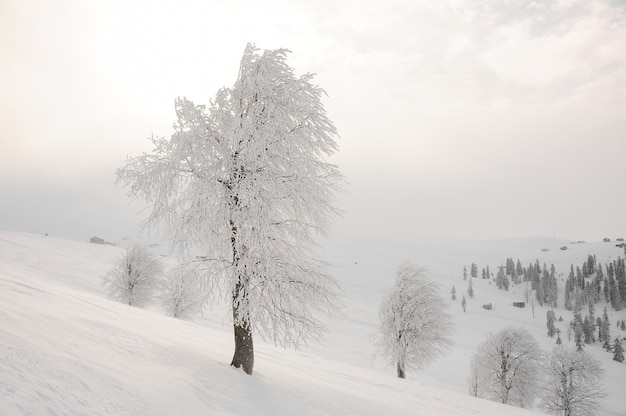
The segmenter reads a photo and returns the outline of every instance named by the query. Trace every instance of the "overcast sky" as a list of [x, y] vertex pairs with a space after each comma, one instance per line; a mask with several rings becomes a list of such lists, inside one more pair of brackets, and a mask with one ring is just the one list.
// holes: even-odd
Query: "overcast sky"
[[246, 1], [2, 0], [0, 8], [0, 229], [38, 232], [84, 240], [96, 234], [113, 242], [134, 233], [142, 204], [130, 202], [125, 189], [115, 186], [115, 171], [130, 156], [150, 150], [149, 135], [169, 136], [174, 118], [174, 98], [181, 95], [205, 105], [221, 86], [232, 86], [246, 43], [253, 42], [262, 49], [289, 48], [289, 62], [299, 74], [316, 72], [315, 82], [329, 93], [324, 103], [340, 134], [340, 150], [334, 159], [349, 182], [348, 193], [337, 198], [346, 215], [333, 227], [335, 241], [385, 241], [399, 236], [418, 235], [481, 239], [541, 236], [593, 240], [626, 236], [626, 2], [622, 0], [503, 1], [495, 0]]

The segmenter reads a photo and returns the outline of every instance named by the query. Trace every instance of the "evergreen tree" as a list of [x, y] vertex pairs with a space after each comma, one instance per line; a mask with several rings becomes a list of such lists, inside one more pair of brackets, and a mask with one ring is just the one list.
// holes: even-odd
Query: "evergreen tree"
[[544, 291], [543, 286], [542, 284], [538, 284], [537, 287], [536, 292], [535, 292], [537, 301], [541, 307], [544, 303]]
[[600, 302], [602, 298], [603, 293], [602, 292], [602, 285], [604, 278], [602, 270], [602, 266], [603, 265], [599, 264], [595, 267], [597, 267], [596, 271], [595, 286], [597, 292], [596, 293], [594, 298], [596, 303]]
[[601, 317], [597, 317], [596, 320], [596, 326], [598, 330], [598, 341], [602, 342], [603, 341], [602, 336], [602, 322], [603, 322]]
[[532, 290], [537, 290], [538, 287], [540, 283], [540, 269], [538, 265], [529, 264], [529, 270], [531, 285]]
[[626, 331], [626, 320], [622, 319], [621, 323], [620, 328], [622, 331]]
[[499, 269], [496, 275], [496, 285], [498, 288], [499, 289], [503, 289], [504, 268], [504, 267], [505, 266], [499, 266]]
[[560, 336], [560, 332], [557, 328], [557, 335], [556, 344], [558, 345], [562, 345], [562, 341]]
[[512, 275], [512, 271], [514, 268], [514, 264], [512, 259], [507, 257], [505, 265], [506, 269], [505, 272], [508, 276]]
[[588, 255], [587, 264], [587, 268], [589, 275], [590, 275], [596, 272], [596, 260], [595, 255]]
[[607, 308], [605, 306], [603, 313], [601, 331], [603, 344], [602, 346], [605, 350], [610, 351], [612, 347], [611, 348], [610, 339], [611, 341], [610, 334], [610, 324], [608, 316]]
[[571, 326], [573, 330], [574, 334], [574, 341], [578, 351], [582, 351], [584, 347], [583, 321], [580, 313], [575, 313]]
[[524, 270], [522, 267], [522, 262], [517, 259], [517, 263], [515, 265], [515, 271], [516, 271], [518, 276], [520, 276], [524, 274]]
[[509, 291], [510, 285], [511, 284], [509, 278], [506, 276], [504, 276], [502, 280], [502, 284], [505, 291]]
[[594, 324], [592, 324], [590, 320], [588, 315], [586, 315], [583, 322], [583, 327], [584, 343], [586, 344], [590, 344], [594, 342], [595, 341], [594, 334]]
[[486, 268], [486, 277], [487, 279], [491, 279], [491, 271], [490, 273], [489, 265], [487, 265]]
[[619, 293], [620, 302], [618, 311], [623, 307], [622, 301], [626, 300], [626, 267], [625, 260], [620, 257], [615, 263], [615, 271], [616, 289]]
[[512, 283], [516, 285], [520, 283], [520, 278], [516, 268], [514, 268], [516, 267], [512, 268], [512, 272], [511, 277]]
[[624, 354], [623, 356], [624, 351], [621, 342], [617, 336], [614, 341], [613, 350], [614, 354], [613, 356], [613, 360], [614, 360], [621, 363], [624, 361]]
[[473, 298], [474, 294], [472, 280], [470, 277], [468, 284], [468, 287], [467, 292], [469, 297], [472, 298]]
[[453, 284], [451, 291], [451, 296], [452, 300], [456, 300], [456, 290], [454, 285]]
[[590, 338], [594, 343], [595, 341], [595, 333], [596, 325], [595, 310], [595, 306], [591, 298], [590, 297], [588, 305], [588, 309], [589, 325]]
[[461, 305], [464, 313], [466, 312], [466, 303], [467, 305], [466, 299], [464, 294], [462, 297]]
[[478, 269], [476, 264], [474, 263], [472, 263], [470, 269], [470, 276], [476, 278], [477, 278], [477, 269]]
[[609, 300], [613, 308], [617, 310], [618, 306], [618, 300], [619, 293], [616, 289], [615, 274], [614, 270], [613, 263], [609, 263], [607, 267], [608, 284]]
[[564, 305], [567, 310], [573, 310], [572, 300], [575, 284], [575, 276], [573, 270], [573, 265], [571, 265], [570, 272], [566, 281], [565, 286], [564, 300], [565, 304]]
[[467, 266], [464, 266], [463, 269], [463, 276], [464, 280], [467, 280], [468, 276]]
[[553, 310], [549, 310], [548, 312], [547, 310], [547, 335], [552, 338], [554, 335], [556, 331], [556, 329], [554, 325], [555, 318], [555, 314]]
[[546, 295], [546, 301], [552, 309], [558, 307], [558, 288], [556, 276], [556, 270], [554, 264], [551, 264], [550, 272], [548, 276], [547, 288], [545, 289]]
[[623, 299], [621, 295], [616, 281], [615, 281], [612, 286], [610, 290], [611, 290], [611, 304], [616, 311], [618, 311], [622, 309], [623, 305]]

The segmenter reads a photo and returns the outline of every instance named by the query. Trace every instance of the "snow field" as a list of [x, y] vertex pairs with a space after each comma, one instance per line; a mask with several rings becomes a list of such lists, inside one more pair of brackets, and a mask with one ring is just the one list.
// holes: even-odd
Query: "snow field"
[[[533, 241], [517, 242], [527, 253], [504, 247], [506, 242], [494, 243], [493, 261], [481, 263], [465, 243], [427, 250], [426, 244], [415, 251], [431, 262], [405, 254], [335, 253], [333, 273], [338, 277], [346, 296], [344, 312], [329, 321], [328, 340], [303, 346], [299, 351], [284, 350], [265, 343], [257, 336], [255, 375], [251, 377], [229, 366], [233, 346], [231, 329], [222, 304], [192, 323], [168, 318], [156, 311], [134, 308], [104, 299], [100, 279], [122, 253], [122, 249], [28, 234], [0, 232], [0, 415], [294, 415], [356, 414], [361, 415], [525, 415], [533, 412], [468, 396], [466, 384], [471, 356], [487, 332], [495, 332], [509, 324], [527, 326], [548, 353], [555, 341], [545, 336], [545, 308], [536, 307], [534, 320], [530, 308], [518, 309], [509, 304], [521, 294], [506, 293], [480, 279], [474, 280], [475, 299], [468, 299], [467, 314], [461, 311], [460, 300], [465, 290], [461, 267], [475, 261], [480, 268], [488, 264], [492, 269], [507, 257], [520, 258], [524, 265], [543, 255], [552, 256], [558, 272], [569, 269], [569, 263], [581, 264], [592, 249], [590, 245], [562, 253], [542, 253]], [[383, 290], [393, 285], [396, 264], [404, 258], [431, 268], [431, 276], [439, 281], [447, 300], [453, 283], [457, 290], [457, 301], [450, 301], [449, 313], [453, 314], [455, 340], [446, 356], [421, 373], [408, 372], [406, 381], [395, 378], [395, 370], [380, 357], [374, 358], [372, 338], [378, 322], [378, 309]], [[587, 348], [604, 365], [609, 396], [601, 415], [625, 415], [626, 405], [623, 389], [626, 384], [626, 366], [612, 361], [611, 356], [595, 344]], [[605, 245], [597, 257], [616, 257], [620, 253]], [[563, 331], [572, 313], [557, 309], [565, 321], [557, 323]], [[493, 311], [482, 310], [481, 304], [494, 303]], [[471, 249], [482, 253], [491, 251], [488, 243], [485, 247]], [[613, 325], [617, 316], [626, 317], [622, 311], [609, 316]]]

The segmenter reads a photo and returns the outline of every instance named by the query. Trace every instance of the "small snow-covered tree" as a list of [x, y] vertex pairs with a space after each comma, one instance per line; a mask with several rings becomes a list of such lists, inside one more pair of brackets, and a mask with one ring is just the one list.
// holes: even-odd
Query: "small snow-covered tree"
[[617, 336], [614, 341], [613, 348], [613, 352], [614, 352], [613, 356], [613, 360], [614, 360], [621, 363], [624, 361], [624, 350], [620, 340]]
[[540, 395], [542, 408], [553, 414], [567, 416], [593, 416], [598, 414], [602, 400], [606, 395], [602, 381], [604, 371], [599, 362], [585, 351], [578, 351], [558, 345], [553, 351], [547, 365], [547, 376]]
[[490, 369], [482, 364], [480, 361], [481, 357], [475, 354], [472, 358], [470, 366], [470, 372], [467, 380], [469, 393], [475, 397], [486, 397], [487, 393], [490, 389], [492, 387], [491, 378], [488, 373]]
[[164, 291], [161, 297], [162, 304], [167, 315], [179, 319], [189, 319], [195, 314], [201, 312], [203, 306], [207, 300], [207, 294], [203, 287], [202, 282], [197, 270], [186, 265], [182, 265], [169, 271], [166, 277], [164, 285]]
[[380, 328], [377, 343], [378, 350], [396, 366], [398, 377], [404, 378], [407, 369], [412, 368], [419, 369], [431, 363], [433, 359], [441, 355], [449, 344], [451, 327], [450, 317], [445, 311], [445, 304], [440, 294], [439, 286], [427, 278], [425, 269], [410, 263], [404, 263], [398, 268], [394, 287], [385, 294], [380, 309]]
[[466, 299], [464, 294], [462, 297], [461, 305], [464, 313], [466, 312], [466, 306], [467, 304]]
[[530, 406], [538, 393], [539, 381], [543, 360], [543, 355], [536, 341], [529, 331], [524, 328], [507, 327], [495, 334], [489, 335], [485, 341], [479, 345], [472, 359], [472, 365], [470, 371], [470, 391], [476, 392], [475, 396], [486, 398], [506, 404], [510, 404], [522, 407]]
[[583, 329], [584, 323], [582, 318], [579, 312], [575, 312], [572, 320], [569, 326], [572, 328], [574, 336], [574, 341], [576, 345], [578, 351], [580, 351], [585, 347], [584, 340], [584, 333]]
[[608, 316], [607, 308], [605, 306], [603, 313], [602, 321], [599, 330], [599, 340], [603, 342], [601, 347], [610, 352], [612, 348], [611, 343], [610, 326], [610, 322]]
[[467, 292], [469, 297], [473, 299], [474, 293], [472, 281], [472, 279], [470, 278], [468, 283], [468, 287]]
[[153, 151], [131, 159], [117, 173], [119, 182], [130, 187], [131, 195], [145, 199], [152, 209], [145, 223], [164, 231], [177, 247], [183, 250], [192, 246], [203, 250], [207, 260], [203, 275], [209, 285], [223, 291], [231, 305], [235, 345], [232, 365], [252, 375], [254, 362], [253, 331], [281, 345], [297, 345], [307, 339], [320, 337], [326, 331], [317, 313], [332, 313], [340, 304], [338, 286], [317, 256], [315, 237], [328, 231], [331, 221], [339, 213], [333, 205], [334, 192], [340, 189], [343, 179], [336, 166], [327, 161], [337, 149], [336, 129], [327, 116], [321, 101], [324, 91], [312, 83], [312, 73], [297, 77], [285, 60], [289, 51], [284, 49], [260, 51], [253, 45], [248, 45], [241, 60], [238, 77], [233, 87], [220, 89], [208, 108], [179, 97], [175, 103], [177, 118], [171, 138], [152, 138]]
[[556, 317], [555, 319], [555, 314], [553, 310], [549, 310], [548, 312], [547, 310], [547, 335], [552, 338], [556, 332], [556, 328], [554, 324]]
[[145, 246], [135, 245], [128, 249], [125, 254], [116, 261], [115, 265], [103, 278], [102, 284], [110, 298], [120, 302], [125, 303], [131, 306], [142, 307], [148, 305], [154, 298], [159, 290], [163, 273], [163, 265], [159, 258], [153, 255]]
[[478, 268], [476, 264], [475, 263], [471, 263], [470, 270], [470, 276], [476, 278], [478, 275]]
[[456, 300], [456, 290], [454, 285], [453, 284], [451, 291], [451, 298], [452, 300]]

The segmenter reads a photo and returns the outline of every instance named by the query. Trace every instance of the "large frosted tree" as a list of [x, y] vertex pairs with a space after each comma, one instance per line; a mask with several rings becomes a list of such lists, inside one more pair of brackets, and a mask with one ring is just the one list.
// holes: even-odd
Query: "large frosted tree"
[[429, 364], [437, 357], [443, 353], [450, 342], [451, 321], [449, 315], [445, 311], [445, 303], [440, 294], [439, 285], [427, 277], [425, 269], [410, 263], [404, 263], [397, 269], [395, 286], [385, 294], [380, 307], [380, 328], [377, 344], [378, 350], [396, 366], [398, 378], [405, 378], [406, 370], [410, 368], [422, 368]]
[[557, 346], [553, 351], [547, 366], [547, 378], [544, 387], [541, 391], [541, 406], [550, 413], [566, 416], [588, 416], [597, 415], [606, 392], [603, 385], [603, 378], [604, 370], [598, 360], [584, 351], [579, 351], [561, 346]]
[[543, 362], [543, 356], [537, 342], [527, 329], [521, 328], [508, 327], [494, 334], [489, 335], [484, 342], [479, 345], [473, 357], [468, 380], [470, 393], [475, 396], [486, 398], [506, 404], [510, 404], [522, 407], [530, 406], [538, 393], [540, 376]]
[[201, 270], [210, 284], [225, 291], [232, 306], [235, 346], [232, 365], [252, 375], [254, 359], [253, 335], [255, 331], [281, 345], [295, 345], [310, 337], [316, 338], [324, 332], [324, 327], [316, 316], [317, 312], [331, 313], [339, 303], [337, 285], [315, 254], [315, 235], [326, 232], [337, 213], [331, 199], [343, 180], [337, 168], [326, 160], [337, 150], [335, 127], [327, 116], [321, 101], [324, 91], [312, 83], [312, 74], [297, 77], [286, 61], [288, 51], [283, 49], [260, 51], [253, 45], [247, 45], [241, 61], [238, 77], [233, 87], [220, 89], [208, 108], [179, 97], [175, 103], [177, 118], [171, 138], [152, 138], [153, 151], [128, 160], [126, 166], [118, 171], [118, 181], [130, 187], [131, 195], [143, 198], [149, 203], [150, 213], [146, 224], [160, 227], [180, 249], [195, 246], [203, 250], [207, 259]]

